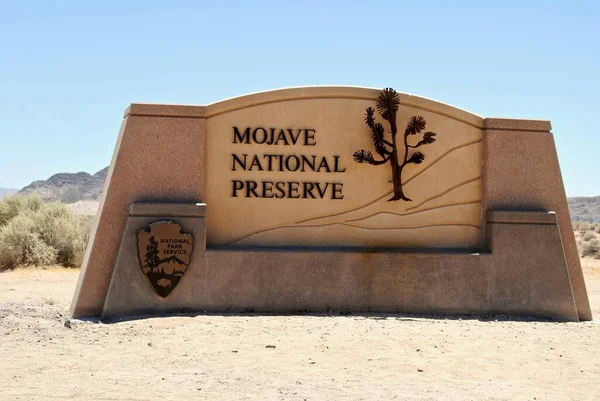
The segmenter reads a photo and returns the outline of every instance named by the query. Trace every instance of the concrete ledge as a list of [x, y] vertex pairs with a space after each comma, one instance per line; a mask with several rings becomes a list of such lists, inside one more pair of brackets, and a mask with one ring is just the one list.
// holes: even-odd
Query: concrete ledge
[[558, 227], [543, 220], [556, 217], [550, 212], [509, 212], [497, 211], [490, 216], [499, 220], [534, 220], [536, 223], [487, 224], [491, 253], [478, 254], [420, 253], [386, 251], [280, 250], [276, 252], [257, 249], [236, 250], [222, 249], [204, 249], [204, 218], [179, 218], [175, 221], [198, 240], [188, 270], [172, 293], [164, 299], [155, 295], [140, 268], [135, 241], [137, 231], [165, 216], [129, 217], [101, 317], [109, 320], [129, 316], [178, 312], [252, 312], [279, 313], [339, 311], [450, 314], [500, 314], [541, 317], [565, 321], [577, 321], [578, 317]]
[[126, 110], [123, 117], [132, 116], [170, 117], [181, 118], [205, 118], [206, 110], [206, 106], [178, 105], [148, 104], [140, 104], [132, 103]]
[[487, 222], [490, 223], [519, 224], [557, 224], [557, 220], [556, 213], [551, 211], [550, 212], [540, 211], [513, 211], [493, 210], [489, 210], [486, 215]]
[[523, 131], [546, 132], [551, 131], [551, 121], [543, 120], [508, 119], [500, 118], [487, 118], [483, 120], [483, 129], [493, 130], [514, 131]]
[[206, 214], [206, 204], [202, 203], [138, 203], [130, 204], [129, 211], [129, 216], [152, 217], [150, 216], [173, 217], [204, 217]]

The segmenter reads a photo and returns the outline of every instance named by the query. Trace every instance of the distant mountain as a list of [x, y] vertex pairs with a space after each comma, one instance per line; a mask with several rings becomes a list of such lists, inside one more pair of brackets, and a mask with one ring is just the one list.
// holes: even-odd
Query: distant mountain
[[578, 197], [568, 198], [569, 207], [572, 221], [583, 222], [600, 222], [600, 196], [593, 197]]
[[86, 200], [98, 200], [101, 195], [108, 170], [108, 166], [92, 175], [85, 172], [73, 173], [61, 173], [53, 175], [47, 180], [36, 181], [25, 187], [17, 193], [24, 194], [37, 193], [43, 200], [48, 202], [57, 200], [68, 204]]
[[7, 196], [9, 196], [18, 192], [18, 189], [8, 188], [4, 188], [0, 187], [0, 199], [2, 199]]

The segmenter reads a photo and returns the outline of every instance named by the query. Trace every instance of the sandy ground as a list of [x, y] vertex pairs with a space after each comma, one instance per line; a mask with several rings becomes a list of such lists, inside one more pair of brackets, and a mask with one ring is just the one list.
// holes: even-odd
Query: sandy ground
[[[109, 325], [88, 321], [68, 321], [68, 310], [78, 273], [74, 270], [55, 269], [51, 270], [19, 270], [0, 274], [0, 400], [179, 400], [203, 399], [230, 400], [600, 400], [600, 322], [566, 323], [465, 318], [440, 319], [409, 316], [183, 316], [121, 322]], [[586, 267], [586, 279], [596, 319], [600, 318], [600, 268]]]

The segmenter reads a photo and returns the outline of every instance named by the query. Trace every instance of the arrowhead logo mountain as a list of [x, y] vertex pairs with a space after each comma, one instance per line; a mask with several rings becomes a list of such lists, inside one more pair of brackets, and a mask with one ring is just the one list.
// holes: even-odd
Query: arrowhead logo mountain
[[141, 269], [156, 294], [164, 298], [168, 296], [176, 287], [189, 266], [193, 249], [193, 234], [184, 233], [178, 223], [164, 221], [151, 224], [148, 230], [142, 230], [137, 233], [138, 247], [138, 253]]

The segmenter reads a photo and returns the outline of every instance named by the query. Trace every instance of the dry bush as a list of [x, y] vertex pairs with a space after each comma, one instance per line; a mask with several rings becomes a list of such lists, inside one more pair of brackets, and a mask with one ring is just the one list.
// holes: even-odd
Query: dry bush
[[67, 267], [75, 267], [81, 264], [89, 235], [89, 224], [73, 216], [64, 205], [58, 202], [45, 204], [35, 195], [28, 196], [14, 196], [0, 202], [0, 270], [13, 268], [19, 265], [32, 265], [45, 266], [57, 264]]
[[33, 264], [43, 266], [55, 264], [57, 253], [55, 249], [45, 243], [36, 231], [31, 213], [19, 214], [8, 221], [0, 230], [0, 269], [6, 269], [13, 268], [19, 265], [28, 265]]
[[87, 233], [80, 221], [72, 216], [63, 204], [55, 202], [44, 206], [41, 211], [34, 215], [34, 221], [37, 229], [42, 240], [57, 251], [56, 263], [63, 266], [70, 267], [78, 266], [81, 263], [87, 242]]
[[581, 257], [592, 257], [600, 260], [600, 242], [595, 238], [587, 242], [578, 242], [580, 254]]
[[596, 235], [594, 231], [590, 230], [588, 231], [586, 231], [583, 236], [583, 241], [589, 241], [596, 238]]
[[44, 203], [38, 196], [12, 196], [0, 201], [0, 227], [4, 226], [12, 219], [21, 213], [30, 212], [37, 212], [43, 207]]
[[580, 222], [578, 226], [578, 231], [580, 235], [584, 235], [586, 232], [591, 230], [591, 227], [590, 223], [586, 222]]

